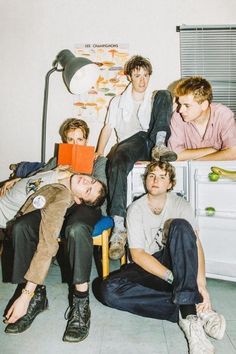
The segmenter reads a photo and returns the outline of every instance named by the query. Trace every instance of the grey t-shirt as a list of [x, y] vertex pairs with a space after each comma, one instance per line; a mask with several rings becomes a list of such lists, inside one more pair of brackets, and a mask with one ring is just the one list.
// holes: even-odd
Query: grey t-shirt
[[130, 248], [137, 248], [144, 249], [147, 253], [152, 254], [162, 249], [163, 248], [162, 241], [162, 232], [165, 221], [171, 218], [182, 218], [188, 221], [192, 226], [194, 230], [198, 230], [197, 222], [195, 218], [194, 213], [189, 203], [182, 197], [178, 196], [173, 192], [167, 194], [166, 202], [161, 214], [157, 215], [153, 213], [148, 205], [147, 195], [145, 195], [131, 204], [128, 209], [127, 218], [128, 242]]
[[8, 221], [14, 218], [14, 217], [20, 208], [25, 202], [29, 196], [35, 192], [40, 188], [48, 184], [58, 183], [58, 172], [54, 170], [50, 171], [38, 173], [36, 175], [24, 178], [17, 182], [4, 196], [0, 198], [0, 227], [5, 228]]

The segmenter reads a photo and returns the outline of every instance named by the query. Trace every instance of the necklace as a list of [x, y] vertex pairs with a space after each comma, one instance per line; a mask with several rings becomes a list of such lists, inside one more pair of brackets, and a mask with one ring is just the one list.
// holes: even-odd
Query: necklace
[[164, 208], [156, 207], [152, 207], [152, 206], [149, 202], [148, 204], [149, 206], [154, 215], [160, 215], [163, 209]]
[[158, 250], [164, 249], [163, 248], [164, 245], [162, 240], [163, 236], [163, 226], [166, 219], [166, 210], [167, 198], [166, 196], [165, 200], [160, 203], [160, 206], [153, 206], [150, 201], [149, 198], [147, 200], [149, 209], [150, 209], [152, 213], [156, 216], [155, 227], [155, 231], [152, 237], [152, 242], [155, 242], [157, 245], [158, 246]]
[[196, 123], [196, 128], [198, 132], [201, 137], [202, 141], [203, 141], [206, 134], [207, 128], [208, 130], [209, 123], [211, 116], [211, 109], [209, 106], [209, 111], [207, 117], [207, 118], [204, 123], [205, 124], [199, 124], [199, 121], [197, 125]]
[[148, 205], [150, 209], [154, 215], [160, 215], [163, 210], [166, 203], [166, 197], [163, 204], [164, 205], [158, 206], [153, 206], [150, 201], [148, 197]]

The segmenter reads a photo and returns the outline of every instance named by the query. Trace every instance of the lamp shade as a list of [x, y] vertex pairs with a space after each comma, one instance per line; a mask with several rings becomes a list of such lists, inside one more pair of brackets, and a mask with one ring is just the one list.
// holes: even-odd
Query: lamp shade
[[77, 57], [69, 50], [65, 49], [60, 52], [57, 56], [55, 61], [61, 65], [63, 69], [63, 79], [68, 90], [73, 94], [80, 94], [87, 91], [95, 84], [97, 79], [99, 75], [99, 70], [98, 66], [88, 59], [83, 57]]

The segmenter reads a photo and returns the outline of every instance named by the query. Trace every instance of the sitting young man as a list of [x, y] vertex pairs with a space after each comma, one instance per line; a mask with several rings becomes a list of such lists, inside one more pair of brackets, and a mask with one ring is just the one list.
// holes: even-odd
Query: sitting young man
[[212, 88], [209, 82], [202, 77], [194, 76], [180, 80], [175, 87], [173, 93], [176, 98], [177, 110], [173, 114], [171, 121], [171, 136], [168, 142], [169, 148], [178, 154], [178, 161], [189, 160], [236, 160], [236, 121], [233, 112], [227, 107], [218, 103], [212, 103]]
[[146, 194], [131, 204], [128, 209], [127, 218], [128, 242], [133, 263], [129, 264], [103, 281], [98, 280], [94, 281], [93, 288], [96, 297], [105, 305], [139, 315], [153, 318], [175, 322], [179, 321], [179, 325], [185, 334], [189, 344], [190, 354], [201, 354], [214, 353], [213, 346], [204, 333], [217, 339], [222, 339], [225, 329], [225, 321], [223, 316], [218, 314], [212, 310], [209, 294], [206, 287], [204, 256], [202, 247], [198, 235], [198, 226], [189, 203], [185, 199], [170, 192], [176, 184], [174, 167], [167, 162], [152, 162], [147, 167], [145, 175]]
[[[104, 184], [90, 176], [57, 171], [44, 172], [40, 174], [40, 183], [37, 174], [34, 181], [29, 184], [35, 186], [37, 181], [37, 187], [45, 182], [44, 174], [57, 174], [58, 183], [46, 184], [30, 196], [19, 212], [20, 215], [29, 213], [33, 210], [40, 209], [40, 213], [36, 214], [40, 223], [34, 226], [39, 234], [39, 242], [35, 250], [34, 232], [28, 232], [28, 239], [13, 239], [15, 255], [14, 256], [13, 283], [26, 283], [21, 295], [18, 297], [10, 308], [6, 315], [8, 325], [4, 331], [9, 334], [15, 334], [25, 331], [31, 324], [38, 313], [46, 309], [48, 305], [46, 294], [45, 286], [42, 285], [44, 281], [50, 266], [52, 258], [56, 255], [58, 248], [58, 238], [64, 219], [67, 208], [75, 203], [79, 204], [84, 203], [92, 207], [100, 206], [104, 201], [106, 194], [106, 188]], [[88, 296], [76, 299], [76, 304], [80, 308], [83, 318], [80, 320], [83, 324], [85, 328], [81, 328], [84, 336], [86, 332], [85, 330], [89, 320], [89, 309]], [[82, 279], [84, 269], [89, 266], [89, 260], [85, 260], [81, 241], [81, 250], [78, 252], [83, 253], [80, 258], [81, 263], [79, 271]], [[78, 291], [83, 290], [86, 286], [86, 281], [81, 282], [78, 278]], [[22, 185], [24, 179], [14, 185], [11, 191], [15, 190], [18, 184]], [[28, 190], [29, 182], [29, 178], [26, 178], [27, 181], [25, 190]], [[74, 262], [79, 261], [73, 253]], [[70, 328], [71, 331], [77, 328]], [[72, 251], [70, 255], [72, 258]], [[79, 309], [76, 310], [80, 313]]]
[[166, 143], [170, 135], [169, 123], [172, 111], [172, 98], [170, 94], [167, 90], [162, 90], [152, 93], [149, 87], [149, 82], [152, 71], [152, 66], [149, 60], [137, 55], [131, 58], [125, 65], [124, 72], [130, 83], [122, 94], [114, 98], [111, 102], [107, 113], [106, 122], [100, 134], [97, 150], [98, 155], [103, 155], [112, 131], [114, 128], [117, 138], [117, 143], [112, 149], [108, 156], [108, 173], [109, 205], [109, 212], [113, 216], [115, 225], [110, 242], [109, 255], [111, 259], [118, 259], [122, 257], [124, 253], [124, 247], [126, 243], [126, 234], [125, 223], [127, 200], [127, 177], [134, 165], [139, 160], [149, 160], [152, 152], [154, 158], [169, 161], [174, 161], [177, 157], [175, 153], [166, 147]]
[[[93, 252], [93, 245], [91, 235], [94, 226], [101, 217], [101, 210], [84, 204], [75, 204], [67, 210], [62, 229], [62, 234], [67, 240], [67, 248], [70, 266], [73, 271], [72, 277], [72, 281], [74, 288], [73, 302], [70, 315], [65, 333], [63, 337], [63, 341], [75, 342], [83, 340], [89, 334], [89, 324], [90, 310], [88, 305], [89, 299], [89, 289], [88, 284], [90, 277]], [[41, 217], [39, 211], [34, 211], [17, 219], [13, 225], [12, 236], [15, 256], [14, 261], [12, 283], [21, 283], [25, 282], [24, 275], [29, 267], [32, 258], [37, 246], [39, 238], [39, 228]], [[89, 128], [83, 120], [72, 118], [65, 121], [60, 128], [60, 134], [63, 142], [85, 145], [89, 134]], [[38, 311], [34, 306], [31, 314], [27, 316], [27, 321], [23, 320], [23, 326], [21, 320], [17, 321], [14, 325], [11, 325], [11, 331], [15, 333], [20, 333], [30, 326]], [[93, 176], [106, 183], [105, 167], [106, 161], [106, 157], [98, 157], [94, 164]], [[78, 319], [78, 311], [87, 316], [88, 320], [84, 322]], [[53, 163], [44, 167], [48, 169], [56, 166], [55, 158]], [[104, 215], [106, 209], [103, 202], [102, 210]], [[45, 290], [43, 290], [43, 294], [42, 303], [45, 298]]]

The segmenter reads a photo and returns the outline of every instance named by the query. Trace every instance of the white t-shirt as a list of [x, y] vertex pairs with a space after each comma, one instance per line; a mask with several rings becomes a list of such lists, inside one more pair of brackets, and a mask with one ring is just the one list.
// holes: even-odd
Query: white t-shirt
[[118, 141], [118, 143], [128, 138], [136, 133], [140, 131], [147, 131], [149, 127], [150, 119], [151, 115], [152, 101], [153, 93], [148, 89], [146, 90], [143, 101], [139, 103], [133, 100], [132, 91], [132, 85], [129, 85], [125, 91], [120, 95], [115, 97], [111, 100], [107, 114], [106, 121], [111, 127], [115, 129]]
[[167, 194], [167, 197], [165, 205], [160, 215], [155, 215], [151, 210], [148, 204], [147, 194], [137, 200], [130, 205], [128, 209], [127, 218], [128, 242], [130, 248], [137, 248], [144, 249], [148, 254], [153, 254], [163, 248], [162, 241], [162, 232], [165, 221], [171, 218], [182, 218], [188, 221], [192, 226], [194, 230], [198, 230], [197, 222], [195, 218], [194, 213], [189, 203], [182, 197], [178, 196], [173, 192]]
[[5, 228], [8, 221], [14, 218], [14, 217], [18, 211], [28, 198], [28, 197], [42, 187], [49, 184], [58, 183], [58, 172], [56, 170], [38, 173], [34, 176], [24, 178], [17, 182], [4, 196], [0, 198], [0, 227]]
[[130, 119], [128, 123], [126, 123], [121, 119], [118, 120], [115, 128], [117, 136], [119, 139], [119, 141], [122, 141], [126, 139], [139, 132], [144, 130], [140, 123], [138, 116], [138, 112], [140, 108], [141, 102], [138, 102], [134, 101], [133, 104], [133, 111]]

